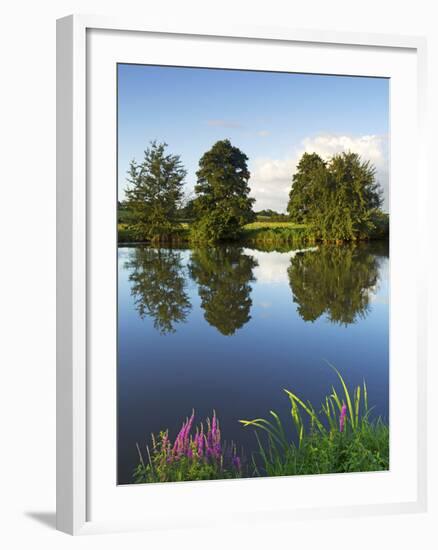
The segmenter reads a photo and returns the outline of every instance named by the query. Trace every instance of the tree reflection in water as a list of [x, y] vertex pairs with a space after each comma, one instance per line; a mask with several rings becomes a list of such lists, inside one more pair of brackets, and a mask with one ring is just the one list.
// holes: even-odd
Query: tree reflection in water
[[192, 277], [197, 284], [205, 319], [223, 335], [232, 335], [251, 319], [250, 312], [252, 304], [250, 282], [254, 281], [253, 268], [257, 266], [256, 260], [251, 256], [244, 254], [241, 248], [234, 246], [221, 246], [223, 247], [195, 249], [192, 254], [189, 270]]
[[[243, 248], [236, 246], [221, 246], [208, 248], [198, 248], [191, 251], [191, 258], [187, 269], [183, 264], [181, 251], [167, 248], [134, 248], [125, 266], [130, 271], [129, 279], [136, 309], [142, 319], [147, 315], [153, 319], [155, 328], [162, 334], [175, 332], [177, 323], [185, 322], [192, 306], [187, 292], [186, 269], [197, 285], [205, 320], [223, 335], [232, 335], [251, 320], [251, 283], [255, 280], [253, 270], [258, 264], [255, 258], [243, 252]], [[368, 314], [372, 296], [378, 286], [381, 257], [388, 257], [388, 248], [383, 242], [365, 245], [321, 246], [316, 250], [295, 253], [291, 259], [288, 271], [289, 282], [297, 312], [303, 320], [313, 322], [325, 314], [329, 321], [343, 325], [354, 323]]]
[[361, 318], [365, 318], [369, 311], [371, 296], [375, 292], [379, 277], [380, 256], [387, 256], [387, 249], [379, 244], [375, 247], [357, 245], [345, 246], [326, 246], [319, 247], [317, 251], [298, 253], [292, 258], [288, 272], [290, 286], [293, 296], [293, 301], [298, 305], [297, 310], [303, 320], [313, 322], [324, 314], [331, 322], [344, 325], [354, 323]]
[[130, 270], [129, 280], [131, 284], [131, 291], [137, 311], [142, 319], [146, 316], [153, 318], [155, 328], [162, 334], [175, 332], [175, 324], [186, 321], [187, 316], [191, 309], [191, 304], [186, 289], [186, 284], [183, 265], [180, 251], [171, 249], [135, 248], [129, 261], [126, 262], [125, 267]]

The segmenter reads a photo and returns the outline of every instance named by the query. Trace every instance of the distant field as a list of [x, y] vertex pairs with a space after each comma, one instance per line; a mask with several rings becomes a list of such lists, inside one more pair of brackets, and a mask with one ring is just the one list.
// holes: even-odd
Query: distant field
[[303, 224], [299, 224], [292, 222], [282, 222], [260, 221], [255, 222], [251, 223], [244, 226], [244, 229], [252, 230], [255, 229], [262, 229], [266, 228], [267, 229], [285, 228], [294, 229], [303, 228], [307, 227]]

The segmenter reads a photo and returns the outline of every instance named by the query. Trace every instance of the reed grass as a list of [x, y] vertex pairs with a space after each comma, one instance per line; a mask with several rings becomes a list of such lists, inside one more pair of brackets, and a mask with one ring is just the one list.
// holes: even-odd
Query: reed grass
[[254, 476], [274, 476], [320, 474], [329, 473], [379, 471], [389, 469], [389, 428], [380, 417], [373, 420], [369, 417], [372, 409], [368, 407], [368, 395], [366, 382], [350, 391], [343, 378], [337, 369], [331, 365], [337, 376], [340, 386], [339, 391], [333, 386], [321, 405], [318, 412], [310, 402], [305, 402], [290, 390], [284, 390], [290, 402], [293, 436], [289, 438], [283, 422], [275, 411], [270, 411], [270, 419], [259, 418], [252, 420], [240, 420], [244, 427], [254, 427], [259, 449], [253, 457]]

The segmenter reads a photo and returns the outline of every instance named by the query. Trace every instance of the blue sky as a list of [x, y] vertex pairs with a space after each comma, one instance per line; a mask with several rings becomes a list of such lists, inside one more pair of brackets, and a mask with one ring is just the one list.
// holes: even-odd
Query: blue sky
[[304, 151], [315, 151], [327, 158], [334, 153], [346, 150], [356, 151], [375, 164], [379, 180], [384, 189], [387, 206], [388, 183], [389, 81], [385, 79], [208, 69], [120, 64], [118, 68], [118, 103], [119, 197], [123, 199], [123, 191], [126, 186], [126, 174], [131, 158], [140, 161], [149, 142], [154, 139], [168, 143], [170, 153], [179, 154], [188, 172], [186, 183], [187, 194], [193, 190], [199, 158], [218, 140], [227, 138], [246, 153], [249, 159], [251, 193], [256, 199], [255, 209], [272, 208], [285, 211], [292, 175], [299, 158]]

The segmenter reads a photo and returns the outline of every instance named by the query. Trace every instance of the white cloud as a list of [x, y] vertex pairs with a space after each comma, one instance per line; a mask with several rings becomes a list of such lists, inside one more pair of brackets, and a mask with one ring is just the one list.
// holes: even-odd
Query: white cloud
[[256, 132], [256, 135], [260, 137], [265, 137], [270, 135], [270, 131], [266, 130], [260, 130]]
[[251, 167], [252, 174], [250, 179], [251, 195], [256, 199], [255, 210], [270, 208], [279, 211], [285, 211], [292, 180], [297, 164], [303, 153], [308, 152], [317, 152], [322, 158], [327, 159], [337, 153], [350, 151], [358, 153], [362, 158], [370, 161], [376, 168], [376, 176], [384, 191], [384, 208], [388, 208], [388, 158], [386, 141], [384, 137], [375, 135], [368, 135], [356, 137], [350, 136], [330, 135], [326, 134], [303, 140], [300, 146], [289, 156], [282, 159], [264, 158], [255, 159]]

